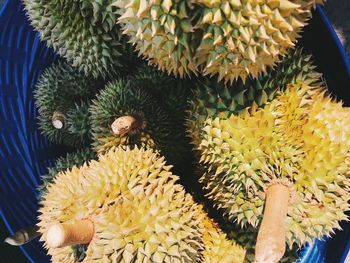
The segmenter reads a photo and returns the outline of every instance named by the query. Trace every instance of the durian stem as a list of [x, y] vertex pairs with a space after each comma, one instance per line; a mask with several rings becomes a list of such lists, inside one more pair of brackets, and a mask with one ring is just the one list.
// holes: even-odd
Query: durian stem
[[128, 116], [123, 116], [118, 118], [111, 124], [111, 128], [114, 134], [117, 135], [122, 135], [130, 132], [139, 126], [140, 126], [137, 120], [137, 119], [132, 116], [126, 115]]
[[91, 241], [94, 234], [94, 225], [92, 221], [86, 219], [70, 224], [64, 224], [58, 223], [53, 225], [48, 229], [47, 233], [46, 242], [49, 247], [54, 248], [62, 247], [70, 245], [87, 244]]
[[274, 263], [279, 261], [284, 256], [286, 245], [286, 224], [287, 210], [290, 197], [290, 191], [288, 187], [282, 184], [273, 184], [267, 189], [266, 194], [265, 209], [262, 223], [259, 230], [255, 250], [255, 263]]
[[59, 112], [54, 112], [52, 118], [52, 125], [57, 129], [62, 129], [64, 127], [65, 123], [66, 116], [63, 113]]
[[27, 243], [39, 236], [40, 234], [38, 231], [39, 228], [36, 226], [28, 226], [30, 227], [23, 228], [16, 232], [11, 236], [8, 237], [3, 241], [11, 245], [15, 246], [19, 246]]

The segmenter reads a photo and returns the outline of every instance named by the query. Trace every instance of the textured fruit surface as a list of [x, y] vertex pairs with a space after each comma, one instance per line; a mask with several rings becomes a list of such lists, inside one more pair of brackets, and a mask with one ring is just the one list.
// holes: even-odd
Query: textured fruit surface
[[52, 47], [72, 65], [79, 68], [87, 74], [92, 74], [98, 76], [115, 75], [124, 65], [125, 59], [129, 59], [132, 53], [128, 52], [129, 48], [121, 37], [120, 30], [116, 24], [117, 17], [115, 13], [116, 7], [112, 5], [113, 0], [77, 0], [73, 1], [61, 0], [24, 0], [25, 8], [32, 25], [40, 34], [40, 38], [46, 41], [48, 46]]
[[162, 0], [158, 1], [144, 0], [116, 0], [115, 5], [119, 7], [121, 15], [118, 20], [122, 25], [123, 33], [127, 35], [137, 51], [152, 64], [157, 64], [158, 68], [181, 77], [199, 72], [205, 75], [215, 75], [226, 82], [232, 82], [237, 79], [245, 80], [249, 76], [256, 78], [263, 73], [270, 67], [275, 65], [281, 57], [287, 54], [289, 48], [294, 47], [300, 32], [311, 16], [312, 9], [316, 3], [323, 3], [323, 0], [274, 0], [270, 1], [250, 0]]
[[[77, 147], [88, 145], [91, 139], [90, 133], [89, 110], [90, 101], [98, 90], [104, 83], [91, 77], [87, 77], [81, 72], [64, 62], [60, 62], [46, 69], [39, 79], [34, 92], [35, 100], [39, 115], [38, 117], [40, 129], [51, 141]], [[62, 123], [63, 127], [60, 129], [55, 128], [52, 121], [54, 116], [58, 111], [63, 117]]]
[[275, 70], [268, 70], [267, 76], [261, 76], [257, 79], [248, 78], [244, 83], [241, 81], [236, 81], [230, 86], [226, 86], [222, 83], [217, 83], [214, 81], [199, 82], [189, 103], [187, 118], [187, 131], [192, 143], [197, 150], [202, 139], [201, 132], [206, 119], [213, 119], [217, 117], [221, 119], [228, 119], [232, 113], [236, 115], [254, 103], [261, 107], [274, 98], [277, 90], [284, 90], [287, 85], [302, 82], [310, 85], [319, 82], [321, 78], [321, 74], [317, 73], [311, 56], [304, 53], [301, 48], [292, 51], [280, 62]]
[[286, 184], [291, 189], [291, 201], [286, 222], [287, 228], [287, 242], [290, 247], [295, 243], [300, 246], [306, 242], [311, 242], [313, 238], [320, 238], [324, 235], [330, 235], [334, 228], [339, 228], [338, 221], [347, 219], [345, 212], [349, 210], [349, 195], [350, 179], [347, 175], [349, 169], [350, 137], [350, 124], [348, 120], [350, 109], [343, 107], [341, 103], [333, 102], [322, 89], [299, 83], [288, 87], [285, 91], [279, 93], [275, 99], [260, 109], [255, 105], [236, 116], [232, 115], [227, 119], [216, 118], [212, 120], [208, 120], [204, 129], [205, 135], [200, 147], [202, 152], [201, 161], [208, 166], [208, 170], [204, 174], [201, 180], [205, 185], [209, 198], [213, 200], [217, 207], [223, 209], [230, 220], [235, 220], [243, 226], [249, 224], [256, 227], [261, 223], [266, 189], [270, 185], [274, 183]]
[[268, 67], [274, 65], [278, 60], [280, 55], [286, 55], [287, 49], [294, 46], [301, 30], [311, 16], [311, 9], [317, 3], [322, 3], [324, 0], [273, 0], [269, 1], [251, 0], [189, 0], [198, 6], [197, 11], [199, 17], [196, 27], [202, 31], [203, 36], [195, 55], [197, 60], [197, 64], [204, 65], [204, 74], [217, 75], [219, 79], [223, 79], [227, 82], [240, 78], [244, 80], [250, 75], [254, 77], [258, 77], [260, 73], [265, 72]]
[[[151, 150], [139, 149], [125, 149], [118, 147], [99, 157], [99, 161], [92, 161], [78, 169], [74, 167], [68, 171], [60, 173], [53, 183], [48, 188], [48, 192], [44, 195], [43, 206], [40, 210], [39, 223], [42, 240], [45, 241], [48, 227], [52, 224], [58, 222], [64, 223], [82, 219], [89, 219], [94, 223], [95, 233], [93, 238], [87, 248], [84, 262], [142, 262], [146, 261], [159, 262], [196, 262], [201, 260], [202, 254], [206, 247], [204, 243], [204, 222], [205, 214], [200, 205], [195, 204], [191, 196], [185, 193], [183, 188], [175, 182], [179, 179], [169, 171], [171, 167], [166, 165], [163, 158]], [[53, 262], [74, 262], [74, 254], [71, 246], [61, 248], [49, 248], [49, 253], [52, 257]], [[242, 249], [236, 246], [231, 247], [237, 249], [237, 255], [241, 255]]]
[[151, 1], [149, 0], [117, 0], [115, 4], [121, 9], [121, 15], [118, 20], [122, 25], [123, 33], [130, 37], [130, 42], [134, 44], [136, 50], [152, 64], [156, 64], [159, 69], [182, 77], [196, 71], [196, 66], [194, 62], [194, 50], [192, 44], [192, 37], [193, 28], [191, 22], [191, 15], [192, 11], [187, 0], [174, 1], [170, 0]]
[[[184, 110], [186, 98], [177, 97], [178, 101], [174, 106], [170, 102], [176, 98], [170, 94], [180, 87], [184, 91], [184, 86], [179, 87], [177, 79], [169, 79], [167, 76], [163, 75], [155, 79], [144, 71], [143, 73], [125, 80], [119, 80], [110, 84], [99, 94], [91, 107], [91, 120], [95, 147], [98, 152], [103, 152], [113, 146], [124, 145], [136, 145], [155, 149], [160, 151], [167, 159], [171, 163], [175, 163], [184, 159], [190, 151], [185, 133], [184, 120]], [[111, 125], [115, 119], [126, 115], [134, 117], [140, 125], [127, 134], [119, 135], [115, 135], [111, 129]]]
[[203, 241], [205, 246], [205, 250], [203, 252], [203, 262], [212, 263], [237, 263], [244, 262], [245, 256], [245, 250], [238, 246], [232, 240], [228, 240], [226, 236], [212, 220], [207, 217], [204, 220], [204, 228], [205, 228], [203, 237]]
[[70, 169], [74, 166], [79, 167], [83, 165], [85, 163], [91, 160], [96, 158], [96, 154], [89, 148], [83, 148], [73, 153], [69, 153], [65, 156], [58, 159], [57, 160], [54, 167], [48, 169], [48, 173], [44, 175], [41, 176], [42, 182], [40, 186], [38, 187], [39, 195], [41, 196], [47, 192], [47, 188], [49, 184], [53, 182], [58, 173], [62, 172], [68, 169]]

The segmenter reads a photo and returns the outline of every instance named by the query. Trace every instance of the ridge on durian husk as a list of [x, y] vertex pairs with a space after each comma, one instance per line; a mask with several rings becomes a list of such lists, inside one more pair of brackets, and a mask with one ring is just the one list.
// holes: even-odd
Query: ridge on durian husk
[[350, 145], [350, 124], [348, 120], [350, 109], [342, 107], [342, 104], [332, 101], [321, 88], [308, 86], [307, 84], [300, 83], [289, 86], [285, 91], [279, 93], [275, 99], [260, 109], [255, 105], [236, 116], [232, 115], [227, 119], [208, 119], [203, 130], [205, 134], [200, 147], [202, 153], [201, 160], [208, 168], [200, 180], [205, 186], [208, 196], [215, 204], [217, 208], [222, 208], [230, 221], [235, 221], [242, 226], [249, 225], [256, 227], [261, 223], [266, 190], [269, 185], [276, 183], [281, 183], [289, 187], [292, 195], [291, 203], [288, 207], [286, 224], [287, 230], [286, 240], [290, 248], [294, 243], [299, 246], [307, 242], [312, 242], [312, 238], [321, 238], [325, 235], [329, 236], [335, 229], [340, 228], [339, 221], [348, 219], [344, 212], [349, 211], [349, 203], [350, 197], [347, 193], [350, 189], [350, 178], [346, 175], [349, 169]]
[[300, 47], [295, 50], [290, 51], [286, 57], [280, 62], [275, 70], [269, 69], [267, 76], [261, 76], [257, 79], [248, 78], [245, 82], [241, 81], [235, 81], [231, 86], [227, 86], [222, 83], [218, 83], [209, 80], [198, 82], [193, 95], [189, 101], [188, 106], [186, 123], [188, 136], [195, 149], [197, 150], [202, 139], [201, 130], [204, 126], [205, 120], [209, 118], [214, 120], [217, 116], [223, 119], [229, 118], [231, 114], [238, 114], [248, 107], [255, 103], [260, 107], [262, 107], [276, 96], [277, 90], [284, 90], [287, 85], [302, 82], [311, 85], [319, 83], [321, 79], [321, 74], [317, 72], [311, 56], [304, 53]]
[[[212, 241], [208, 235], [214, 235], [214, 239], [224, 243], [229, 241], [223, 241], [224, 236], [215, 237], [215, 230], [211, 233], [207, 233], [203, 221], [206, 216], [201, 206], [196, 204], [190, 195], [185, 193], [183, 187], [176, 183], [178, 178], [169, 171], [171, 167], [166, 164], [163, 157], [149, 149], [133, 149], [118, 147], [99, 157], [99, 161], [93, 161], [79, 168], [75, 167], [68, 171], [59, 173], [54, 182], [48, 186], [48, 192], [44, 195], [38, 223], [42, 236], [41, 240], [45, 242], [48, 228], [54, 223], [59, 222], [64, 223], [73, 222], [82, 218], [91, 220], [94, 224], [94, 237], [88, 245], [83, 262], [136, 262], [145, 260], [155, 262], [201, 262], [202, 255]], [[74, 251], [70, 246], [61, 248], [47, 248], [53, 262], [75, 262]], [[236, 253], [240, 257], [243, 250], [232, 242], [230, 253]]]
[[323, 3], [323, 0], [277, 0], [273, 1], [227, 0], [222, 1], [212, 0], [188, 0], [196, 6], [198, 18], [196, 26], [203, 34], [200, 44], [196, 51], [196, 63], [203, 66], [204, 74], [214, 75], [218, 75], [219, 80], [223, 79], [226, 82], [231, 82], [239, 78], [245, 80], [248, 76], [257, 77], [268, 68], [275, 65], [281, 55], [285, 55], [289, 48], [294, 47], [297, 38], [299, 38], [301, 30], [311, 16], [312, 7], [317, 3]]
[[[97, 97], [93, 102], [90, 108], [92, 128], [95, 149], [99, 152], [104, 152], [113, 146], [124, 145], [145, 147], [159, 150], [167, 159], [171, 164], [182, 162], [191, 153], [188, 144], [188, 140], [185, 135], [185, 128], [183, 122], [185, 113], [183, 108], [174, 109], [164, 102], [166, 92], [162, 95], [155, 88], [151, 89], [150, 85], [157, 85], [158, 80], [150, 79], [150, 81], [145, 77], [139, 79], [131, 77], [126, 80], [121, 79], [109, 84]], [[123, 135], [115, 135], [111, 129], [111, 125], [114, 120], [125, 115], [133, 116], [140, 123], [139, 127], [128, 133]], [[172, 85], [176, 87], [176, 80], [172, 80]], [[162, 85], [164, 78], [159, 80]], [[183, 104], [186, 104], [184, 99]]]
[[41, 40], [46, 41], [47, 45], [52, 48], [61, 56], [67, 59], [70, 64], [80, 69], [87, 75], [93, 75], [96, 77], [102, 77], [119, 74], [127, 66], [131, 71], [134, 58], [131, 49], [122, 36], [119, 28], [116, 24], [117, 15], [115, 13], [116, 7], [112, 5], [113, 0], [77, 0], [73, 1], [61, 0], [24, 0], [24, 5], [32, 25], [40, 34]]
[[301, 30], [311, 16], [311, 12], [316, 3], [323, 3], [323, 0], [297, 0], [292, 2], [288, 0], [262, 1], [240, 0], [226, 0], [222, 1], [210, 0], [181, 0], [177, 1], [171, 0], [152, 1], [148, 0], [115, 0], [115, 5], [119, 7], [121, 15], [118, 22], [122, 24], [123, 33], [128, 36], [137, 51], [151, 64], [155, 64], [159, 69], [181, 76], [195, 74], [200, 72], [206, 75], [217, 75], [219, 80], [230, 82], [240, 78], [244, 81], [249, 76], [256, 78], [272, 66], [294, 46]]
[[139, 54], [148, 60], [149, 64], [155, 65], [160, 69], [174, 75], [182, 77], [192, 73], [196, 73], [197, 69], [193, 59], [194, 55], [194, 49], [192, 45], [192, 38], [191, 9], [187, 0], [174, 1], [162, 0], [157, 2], [146, 0], [137, 1], [139, 0], [116, 0], [115, 4], [120, 10], [121, 15], [117, 20], [122, 26], [123, 34], [129, 35], [130, 40]]
[[[35, 104], [38, 109], [39, 128], [51, 141], [77, 147], [89, 145], [91, 140], [88, 108], [90, 104], [90, 100], [94, 97], [97, 91], [103, 86], [103, 82], [92, 77], [87, 77], [81, 72], [64, 62], [60, 61], [58, 63], [51, 66], [44, 71], [40, 77], [34, 91]], [[56, 129], [52, 123], [52, 119], [55, 112], [59, 112], [66, 117], [64, 125], [62, 129]]]
[[41, 176], [42, 183], [38, 186], [39, 195], [40, 199], [47, 191], [47, 189], [48, 185], [52, 183], [57, 175], [61, 172], [66, 171], [64, 170], [70, 169], [74, 166], [79, 167], [83, 165], [85, 163], [91, 160], [96, 158], [96, 155], [94, 151], [93, 151], [88, 147], [86, 148], [80, 149], [75, 152], [71, 153], [69, 153], [65, 156], [57, 159], [54, 166], [50, 168], [48, 168], [48, 170], [47, 174]]

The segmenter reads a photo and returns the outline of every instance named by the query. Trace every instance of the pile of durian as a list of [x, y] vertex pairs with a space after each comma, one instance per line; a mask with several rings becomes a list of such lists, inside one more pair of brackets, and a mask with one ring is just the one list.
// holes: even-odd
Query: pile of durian
[[312, 57], [297, 46], [297, 38], [310, 17], [315, 4], [322, 4], [321, 0], [25, 0], [24, 6], [31, 23], [42, 39], [60, 55], [59, 59], [42, 73], [34, 91], [40, 131], [53, 143], [67, 145], [71, 152], [57, 160], [55, 166], [49, 168], [38, 188], [39, 214], [37, 226], [24, 229], [5, 240], [10, 244], [21, 245], [39, 236], [53, 262], [195, 262], [228, 263], [254, 262], [259, 263], [292, 262], [298, 259], [301, 248], [315, 239], [331, 235], [342, 220], [348, 220], [350, 180], [350, 109], [329, 96], [321, 73], [317, 72]]

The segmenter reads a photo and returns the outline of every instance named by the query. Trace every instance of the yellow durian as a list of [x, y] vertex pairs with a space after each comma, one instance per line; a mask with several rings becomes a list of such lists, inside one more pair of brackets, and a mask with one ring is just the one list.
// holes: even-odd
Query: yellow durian
[[[40, 232], [53, 262], [76, 262], [73, 248], [65, 245], [72, 245], [85, 243], [87, 247], [84, 262], [220, 262], [215, 260], [219, 256], [216, 251], [230, 249], [230, 258], [235, 257], [237, 263], [243, 262], [244, 250], [229, 240], [213, 225], [207, 230], [208, 220], [201, 206], [195, 203], [191, 195], [186, 194], [182, 186], [177, 183], [178, 177], [170, 173], [171, 166], [166, 165], [164, 158], [151, 150], [122, 148], [112, 149], [104, 155], [100, 155], [98, 161], [93, 161], [79, 168], [75, 167], [58, 175], [52, 184], [48, 186], [48, 191], [43, 197], [42, 207], [40, 211], [39, 221]], [[64, 237], [52, 234], [63, 233]]]
[[[264, 225], [263, 212], [265, 206], [264, 218], [268, 218], [268, 209], [285, 201], [285, 206], [281, 206], [272, 216], [285, 226], [285, 239], [281, 238], [279, 245], [283, 246], [286, 241], [290, 248], [295, 244], [300, 246], [317, 238], [333, 233], [334, 229], [339, 228], [339, 221], [348, 219], [345, 212], [350, 210], [349, 201], [350, 180], [348, 173], [350, 166], [350, 108], [346, 108], [326, 95], [323, 89], [300, 83], [289, 86], [285, 91], [279, 93], [275, 99], [260, 109], [255, 105], [238, 115], [232, 115], [227, 119], [208, 120], [203, 130], [204, 138], [200, 143], [201, 162], [208, 167], [201, 180], [204, 184], [208, 194], [218, 208], [223, 208], [229, 219], [243, 225], [247, 224], [256, 227]], [[275, 195], [271, 193], [276, 185], [283, 193]], [[277, 215], [285, 209], [286, 214], [281, 217]], [[260, 249], [267, 251], [266, 243]], [[265, 233], [267, 237], [273, 235]]]

